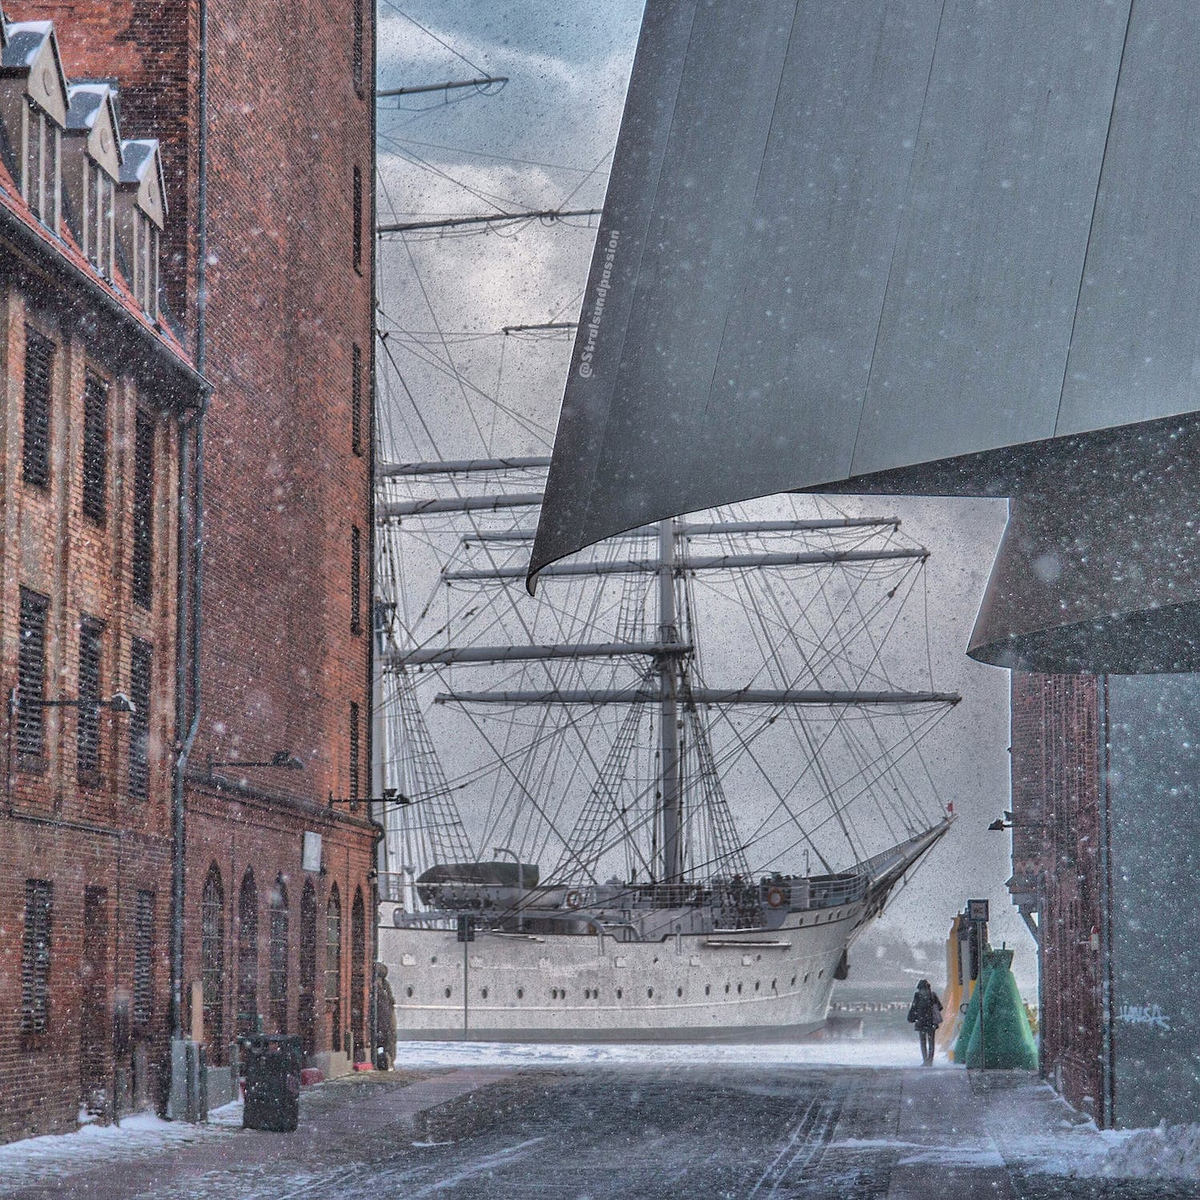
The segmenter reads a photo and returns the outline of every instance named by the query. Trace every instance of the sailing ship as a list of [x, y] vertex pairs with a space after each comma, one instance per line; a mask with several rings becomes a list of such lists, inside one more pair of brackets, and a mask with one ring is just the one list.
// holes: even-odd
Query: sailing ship
[[[828, 499], [792, 496], [724, 508], [636, 528], [544, 568], [536, 600], [525, 594], [524, 579], [547, 460], [529, 457], [383, 464], [378, 469], [377, 780], [385, 802], [385, 869], [380, 873], [379, 956], [389, 969], [401, 1039], [562, 1040], [765, 1040], [804, 1036], [822, 1027], [836, 981], [847, 976], [850, 947], [953, 821], [921, 756], [920, 742], [961, 698], [936, 688], [921, 646], [927, 549], [908, 538], [896, 516], [852, 512]], [[429, 601], [414, 607], [415, 576], [430, 577]]]

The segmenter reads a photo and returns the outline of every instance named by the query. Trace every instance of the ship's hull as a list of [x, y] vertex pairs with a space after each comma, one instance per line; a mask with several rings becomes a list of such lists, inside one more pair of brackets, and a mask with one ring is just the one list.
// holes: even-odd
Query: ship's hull
[[399, 1040], [565, 1041], [765, 1041], [803, 1037], [823, 1026], [837, 969], [848, 946], [865, 921], [865, 900], [838, 908], [789, 913], [780, 928], [675, 935], [659, 942], [623, 942], [590, 934], [506, 935], [480, 932], [474, 942], [459, 943], [455, 930], [379, 927], [379, 949], [395, 998]]

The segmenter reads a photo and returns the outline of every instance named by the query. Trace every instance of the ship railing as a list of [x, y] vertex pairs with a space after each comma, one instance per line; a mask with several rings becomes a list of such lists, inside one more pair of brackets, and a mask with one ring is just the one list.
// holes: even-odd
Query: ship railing
[[653, 883], [655, 884], [631, 885], [635, 906], [651, 908], [684, 908], [711, 901], [712, 889], [693, 883]]
[[405, 913], [397, 911], [394, 915], [391, 927], [407, 929], [417, 929], [439, 931], [451, 931], [457, 929], [457, 919], [454, 915], [449, 917], [442, 915], [434, 916], [415, 913]]
[[379, 872], [377, 878], [378, 897], [381, 903], [403, 903], [406, 899], [406, 889], [411, 887], [413, 880], [412, 876], [402, 872]]
[[868, 892], [870, 881], [866, 875], [857, 873], [852, 875], [808, 877], [807, 881], [807, 896], [805, 901], [793, 906], [806, 909], [820, 909], [843, 906], [864, 899]]

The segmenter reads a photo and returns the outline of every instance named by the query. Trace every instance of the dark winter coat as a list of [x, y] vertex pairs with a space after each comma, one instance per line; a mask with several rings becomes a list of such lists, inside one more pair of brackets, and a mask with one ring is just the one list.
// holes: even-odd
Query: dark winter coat
[[936, 994], [930, 988], [918, 988], [914, 996], [908, 1015], [908, 1021], [914, 1024], [918, 1032], [933, 1033], [942, 1022], [942, 1005]]
[[397, 1033], [394, 996], [390, 985], [385, 977], [377, 976], [375, 986], [376, 1046], [382, 1046], [388, 1064], [395, 1058]]

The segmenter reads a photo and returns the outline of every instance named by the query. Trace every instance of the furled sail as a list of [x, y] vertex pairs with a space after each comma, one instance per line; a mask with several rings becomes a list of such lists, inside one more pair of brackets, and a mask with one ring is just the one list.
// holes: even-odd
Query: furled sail
[[973, 471], [925, 479], [907, 472], [909, 490], [993, 491], [991, 452], [1200, 410], [1196, 379], [1200, 254], [1187, 199], [1200, 188], [1200, 147], [1189, 116], [1200, 104], [1200, 29], [1191, 0], [1075, 5], [989, 3], [984, 0], [648, 0], [563, 403], [530, 573], [596, 540], [667, 516], [790, 488], [887, 488], [893, 471], [969, 455]]

